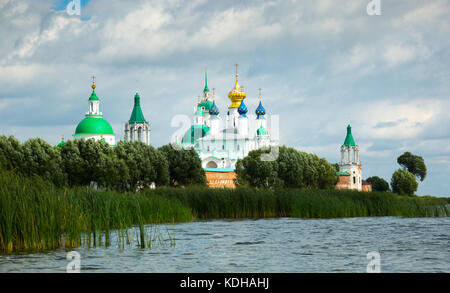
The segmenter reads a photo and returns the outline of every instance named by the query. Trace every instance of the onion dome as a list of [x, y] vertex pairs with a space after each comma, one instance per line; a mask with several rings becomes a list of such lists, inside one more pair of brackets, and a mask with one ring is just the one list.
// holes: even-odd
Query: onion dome
[[[84, 119], [79, 123], [75, 131], [74, 136], [89, 134], [90, 135], [94, 134], [101, 135], [101, 134], [108, 135], [114, 135], [114, 131], [109, 122], [104, 119], [101, 113], [94, 113], [90, 112], [86, 114]], [[90, 103], [94, 103], [94, 101], [99, 101], [99, 100], [94, 91], [95, 87], [94, 80], [92, 86], [93, 91], [89, 100]]]
[[243, 100], [242, 100], [239, 107], [238, 108], [238, 112], [241, 116], [246, 117], [246, 113], [248, 112], [247, 106], [245, 104]]
[[356, 146], [356, 144], [352, 135], [350, 123], [347, 127], [347, 134], [344, 142], [344, 146]]
[[203, 111], [208, 111], [210, 110], [212, 106], [212, 102], [208, 100], [202, 100], [199, 104], [199, 105]]
[[66, 145], [66, 143], [64, 139], [64, 136], [62, 136], [62, 138], [61, 142], [57, 144], [57, 147], [60, 148], [65, 145]]
[[129, 124], [145, 124], [149, 123], [145, 120], [141, 107], [140, 106], [140, 97], [138, 93], [136, 93], [134, 97], [134, 106], [129, 120]]
[[209, 114], [212, 115], [217, 115], [219, 114], [219, 110], [216, 104], [215, 105], [215, 101], [213, 101], [211, 108], [209, 110]]
[[237, 69], [238, 65], [236, 63], [236, 80], [235, 87], [229, 92], [228, 96], [232, 103], [230, 107], [228, 108], [238, 108], [242, 100], [246, 98], [246, 94], [242, 88], [240, 86], [238, 80], [238, 73]]
[[261, 127], [257, 129], [257, 134], [258, 136], [263, 135], [269, 135], [268, 130], [262, 126]]
[[261, 101], [260, 101], [258, 106], [256, 110], [255, 111], [256, 116], [257, 114], [257, 119], [264, 118], [261, 116], [264, 116], [266, 114], [265, 109], [262, 105]]

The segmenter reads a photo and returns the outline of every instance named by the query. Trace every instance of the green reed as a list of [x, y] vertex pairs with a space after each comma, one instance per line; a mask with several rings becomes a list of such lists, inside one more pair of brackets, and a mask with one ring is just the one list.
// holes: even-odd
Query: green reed
[[274, 190], [268, 189], [238, 188], [234, 189], [195, 187], [185, 188], [160, 188], [146, 191], [146, 194], [157, 195], [164, 198], [174, 198], [191, 208], [194, 216], [200, 219], [225, 218], [257, 218], [280, 217], [323, 218], [357, 217], [376, 216], [428, 217], [429, 216], [450, 216], [450, 198], [428, 198], [400, 196], [392, 193], [369, 192], [361, 192], [349, 190], [341, 190], [327, 189], [323, 190], [313, 189], [280, 189]]
[[[93, 246], [110, 244], [110, 230], [124, 231], [136, 225], [139, 230], [139, 245], [146, 248], [146, 238], [149, 231], [145, 230], [144, 224], [152, 224], [169, 223], [190, 221], [193, 217], [189, 208], [183, 205], [179, 201], [158, 196], [147, 195], [136, 193], [125, 194], [114, 191], [100, 191], [89, 188], [73, 188], [67, 189], [57, 188], [52, 184], [37, 177], [24, 178], [8, 172], [0, 174], [0, 252], [7, 253], [18, 251], [46, 250], [61, 247], [71, 248], [81, 245]], [[127, 236], [126, 231], [117, 235]], [[127, 243], [132, 242], [128, 238]]]
[[173, 237], [167, 229], [168, 239], [164, 240], [160, 225], [145, 225], [191, 221], [195, 219], [295, 217], [304, 218], [325, 218], [385, 216], [419, 217], [442, 216], [450, 216], [450, 198], [416, 197], [400, 196], [392, 193], [362, 192], [347, 190], [283, 189], [257, 189], [240, 187], [235, 189], [198, 187], [175, 188], [165, 187], [142, 191], [138, 193], [123, 193], [107, 190], [96, 190], [84, 187], [74, 188], [56, 188], [53, 184], [36, 177], [28, 178], [20, 177], [10, 172], [0, 173], [0, 253], [54, 249], [60, 247], [69, 248], [84, 245], [89, 247], [102, 245], [109, 246], [111, 242], [111, 233], [117, 236], [120, 248], [137, 241], [139, 247], [145, 248], [168, 241], [172, 247], [176, 244]]

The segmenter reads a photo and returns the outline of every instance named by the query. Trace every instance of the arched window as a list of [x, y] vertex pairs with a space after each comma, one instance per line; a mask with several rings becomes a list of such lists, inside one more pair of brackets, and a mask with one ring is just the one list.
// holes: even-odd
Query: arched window
[[210, 161], [206, 164], [206, 168], [216, 168], [218, 167], [216, 162], [212, 161]]

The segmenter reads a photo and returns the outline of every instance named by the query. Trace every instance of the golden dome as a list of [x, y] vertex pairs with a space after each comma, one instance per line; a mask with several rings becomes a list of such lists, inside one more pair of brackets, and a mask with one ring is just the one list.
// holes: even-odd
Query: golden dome
[[237, 70], [238, 66], [236, 63], [236, 82], [234, 88], [229, 92], [228, 96], [232, 103], [230, 107], [228, 108], [238, 108], [242, 100], [246, 98], [246, 94], [242, 88], [240, 86], [238, 82], [238, 72]]

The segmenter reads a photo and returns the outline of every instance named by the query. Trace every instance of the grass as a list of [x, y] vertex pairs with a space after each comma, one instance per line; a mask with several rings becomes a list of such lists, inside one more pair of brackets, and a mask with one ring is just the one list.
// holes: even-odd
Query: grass
[[63, 246], [69, 248], [78, 246], [82, 244], [90, 246], [109, 245], [110, 231], [114, 230], [124, 242], [130, 243], [128, 228], [135, 226], [139, 228], [138, 242], [141, 247], [148, 247], [157, 235], [151, 231], [146, 231], [143, 224], [183, 222], [192, 220], [191, 210], [177, 201], [157, 196], [150, 196], [136, 193], [124, 194], [113, 191], [97, 191], [87, 188], [60, 189], [37, 177], [31, 178], [25, 178], [9, 173], [1, 173], [0, 178], [0, 252], [7, 253], [19, 251], [47, 250]]
[[[12, 253], [22, 251], [48, 250], [63, 247], [110, 245], [111, 233], [117, 233], [120, 246], [129, 245], [134, 239], [142, 249], [164, 241], [159, 225], [143, 226], [149, 224], [187, 222], [196, 219], [291, 217], [308, 218], [326, 218], [380, 216], [425, 217], [434, 216], [450, 216], [450, 198], [414, 197], [405, 197], [390, 193], [368, 193], [346, 190], [279, 189], [279, 190], [245, 188], [227, 189], [199, 187], [175, 188], [160, 188], [127, 194], [114, 191], [102, 191], [89, 188], [57, 188], [52, 184], [37, 177], [29, 178], [20, 177], [10, 172], [0, 173], [0, 253]], [[173, 236], [167, 231], [171, 245], [175, 245]]]
[[276, 189], [278, 190], [244, 188], [228, 189], [197, 187], [187, 188], [160, 188], [144, 191], [148, 195], [157, 195], [164, 198], [176, 199], [185, 205], [191, 208], [193, 214], [196, 218], [203, 219], [232, 218], [259, 218], [282, 217], [319, 218], [362, 217], [373, 216], [429, 217], [434, 216], [450, 216], [450, 198], [416, 197], [408, 197], [386, 192], [361, 192], [350, 190], [337, 190], [331, 189], [327, 190], [307, 189]]

